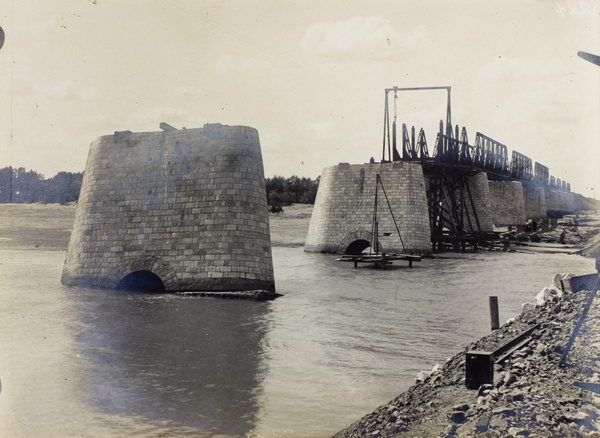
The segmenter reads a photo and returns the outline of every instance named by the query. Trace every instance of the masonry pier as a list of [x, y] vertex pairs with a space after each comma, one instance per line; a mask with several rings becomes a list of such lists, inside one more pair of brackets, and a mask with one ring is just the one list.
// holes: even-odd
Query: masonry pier
[[125, 131], [97, 138], [91, 145], [61, 281], [68, 285], [116, 289], [138, 289], [170, 292], [181, 291], [223, 292], [263, 290], [273, 294], [275, 290], [264, 174], [258, 132], [250, 127], [209, 124], [200, 129], [191, 129], [136, 133]]

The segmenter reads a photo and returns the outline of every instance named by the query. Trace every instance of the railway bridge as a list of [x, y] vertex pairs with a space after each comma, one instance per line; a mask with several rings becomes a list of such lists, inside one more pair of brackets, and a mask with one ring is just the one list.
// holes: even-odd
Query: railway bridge
[[[427, 184], [427, 194], [433, 250], [448, 242], [464, 245], [487, 238], [490, 226], [482, 222], [486, 213], [474, 199], [471, 187], [479, 174], [485, 174], [489, 183], [492, 223], [497, 226], [522, 223], [527, 218], [538, 218], [556, 212], [573, 211], [572, 197], [569, 203], [570, 184], [549, 174], [549, 168], [514, 150], [510, 156], [507, 146], [479, 132], [476, 133], [474, 144], [470, 143], [466, 127], [452, 126], [451, 113], [451, 87], [393, 88], [385, 89], [384, 129], [382, 161], [415, 161], [421, 163]], [[397, 140], [397, 102], [399, 92], [415, 90], [447, 90], [447, 108], [446, 121], [440, 121], [439, 129], [430, 154], [424, 130], [420, 129], [417, 136], [414, 125], [409, 131], [406, 124], [402, 124], [401, 138]], [[394, 112], [390, 128], [390, 97], [393, 92]]]
[[[503, 226], [524, 224], [529, 219], [538, 220], [554, 213], [562, 213], [575, 210], [569, 183], [549, 175], [549, 168], [516, 151], [511, 154], [505, 145], [480, 132], [476, 133], [474, 142], [470, 142], [466, 127], [453, 126], [451, 118], [451, 87], [385, 88], [384, 128], [381, 161], [359, 165], [341, 164], [324, 169], [305, 246], [306, 251], [343, 253], [352, 248], [352, 236], [369, 234], [372, 205], [370, 198], [377, 178], [390, 186], [388, 190], [392, 197], [390, 208], [399, 217], [404, 230], [386, 232], [376, 237], [378, 246], [394, 251], [425, 252], [439, 250], [446, 246], [463, 249], [497, 237], [493, 230]], [[447, 94], [447, 119], [441, 121], [434, 143], [429, 145], [424, 131], [397, 122], [398, 95], [402, 92], [417, 90], [445, 90]], [[393, 241], [393, 234], [404, 234]]]

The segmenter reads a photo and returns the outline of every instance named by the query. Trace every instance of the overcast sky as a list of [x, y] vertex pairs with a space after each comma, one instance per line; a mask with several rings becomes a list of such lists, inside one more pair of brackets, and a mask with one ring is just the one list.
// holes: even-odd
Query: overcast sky
[[[503, 0], [497, 1], [413, 1], [159, 0], [0, 0], [0, 25], [7, 35], [0, 53], [0, 166], [26, 167], [50, 177], [60, 171], [84, 171], [90, 143], [99, 136], [122, 130], [158, 132], [160, 121], [179, 127], [196, 128], [208, 123], [251, 126], [259, 131], [266, 175], [318, 177], [324, 167], [342, 162], [359, 163], [381, 159], [385, 87], [452, 86], [452, 123], [466, 127], [472, 144], [478, 131], [549, 167], [552, 175], [570, 182], [573, 190], [592, 197], [591, 186], [600, 191], [600, 67], [577, 57], [578, 50], [600, 55], [600, 14], [598, 1]], [[439, 120], [445, 117], [445, 91], [402, 92], [399, 101], [399, 121], [425, 128], [431, 151]]]

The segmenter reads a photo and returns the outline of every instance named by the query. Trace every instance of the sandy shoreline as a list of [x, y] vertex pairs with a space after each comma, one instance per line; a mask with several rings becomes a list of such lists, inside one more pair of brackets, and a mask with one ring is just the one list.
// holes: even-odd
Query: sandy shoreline
[[75, 216], [76, 205], [42, 204], [0, 204], [0, 248], [21, 249], [33, 249], [37, 248], [49, 250], [66, 250]]

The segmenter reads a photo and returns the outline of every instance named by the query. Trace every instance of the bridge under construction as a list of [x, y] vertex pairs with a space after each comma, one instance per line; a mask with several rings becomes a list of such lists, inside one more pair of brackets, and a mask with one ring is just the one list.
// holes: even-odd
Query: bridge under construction
[[[393, 161], [414, 161], [422, 163], [424, 175], [429, 183], [427, 193], [433, 249], [437, 249], [446, 243], [458, 244], [463, 247], [494, 236], [482, 229], [477, 210], [470, 188], [469, 181], [474, 174], [484, 172], [490, 181], [519, 181], [525, 190], [539, 188], [570, 192], [570, 184], [566, 182], [549, 175], [549, 168], [537, 162], [533, 165], [532, 159], [514, 150], [509, 161], [508, 148], [503, 144], [479, 132], [476, 133], [474, 145], [469, 143], [467, 128], [456, 125], [453, 129], [451, 117], [451, 86], [442, 87], [392, 88], [385, 89], [385, 100], [382, 162]], [[399, 93], [403, 91], [423, 91], [425, 90], [447, 90], [447, 106], [446, 121], [440, 121], [439, 128], [432, 152], [430, 155], [424, 129], [420, 129], [418, 135], [414, 126], [409, 131], [403, 123], [399, 148], [397, 136], [397, 113]], [[393, 92], [393, 119], [390, 127], [390, 109]]]
[[[344, 163], [324, 169], [322, 175], [305, 247], [305, 251], [344, 253], [357, 246], [356, 241], [394, 251], [420, 253], [441, 250], [448, 247], [458, 250], [479, 246], [499, 236], [495, 231], [498, 227], [524, 224], [527, 219], [542, 219], [549, 212], [563, 213], [573, 210], [573, 196], [568, 183], [549, 175], [549, 168], [516, 151], [510, 155], [505, 145], [479, 132], [475, 136], [475, 141], [470, 143], [466, 127], [453, 126], [451, 118], [451, 87], [385, 88], [382, 153], [381, 161], [352, 165]], [[408, 128], [406, 124], [397, 122], [398, 96], [405, 91], [421, 91], [440, 90], [447, 92], [446, 120], [441, 120], [435, 141], [430, 148], [423, 129]], [[389, 231], [384, 232], [385, 222], [381, 222], [382, 235], [369, 237], [371, 201], [375, 192], [377, 178], [381, 179], [390, 195], [393, 213], [399, 220], [398, 233], [390, 221]]]

